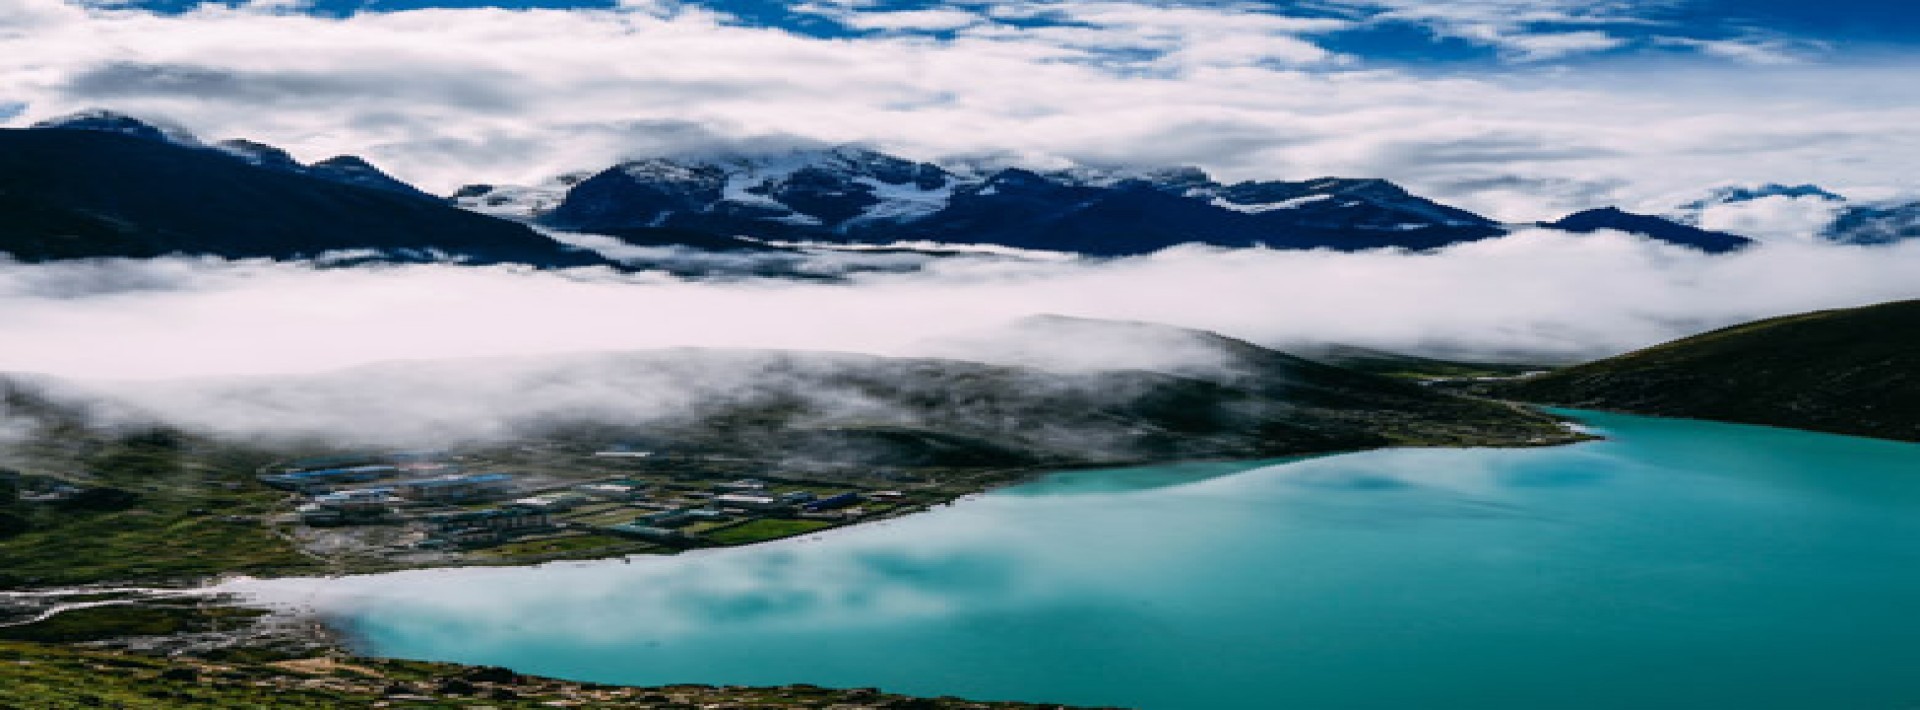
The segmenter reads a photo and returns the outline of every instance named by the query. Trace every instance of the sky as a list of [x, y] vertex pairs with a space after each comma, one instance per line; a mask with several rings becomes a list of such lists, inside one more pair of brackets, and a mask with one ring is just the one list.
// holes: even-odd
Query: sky
[[1723, 184], [1814, 183], [1865, 200], [1920, 194], [1912, 163], [1920, 142], [1920, 5], [1872, 0], [1811, 2], [1706, 0], [1310, 0], [1267, 2], [1144, 0], [1031, 0], [944, 2], [917, 0], [643, 0], [486, 3], [467, 0], [276, 0], [196, 4], [172, 0], [0, 0], [0, 116], [12, 126], [84, 108], [105, 107], [174, 123], [208, 139], [246, 137], [282, 146], [306, 161], [354, 152], [429, 190], [445, 192], [467, 183], [526, 184], [631, 158], [794, 144], [861, 143], [922, 160], [984, 159], [1042, 167], [1199, 165], [1226, 180], [1379, 177], [1498, 218], [1525, 222], [1608, 204], [1659, 212]]

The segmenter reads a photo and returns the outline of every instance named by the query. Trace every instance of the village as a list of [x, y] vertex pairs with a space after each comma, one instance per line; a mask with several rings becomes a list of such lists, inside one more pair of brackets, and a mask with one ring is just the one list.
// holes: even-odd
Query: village
[[534, 447], [484, 453], [436, 451], [341, 455], [294, 460], [266, 466], [255, 476], [261, 484], [287, 492], [294, 511], [272, 520], [312, 554], [339, 557], [375, 557], [400, 562], [566, 559], [737, 545], [782, 538], [927, 507], [951, 496], [909, 485], [886, 490], [869, 484], [898, 482], [882, 474], [855, 482], [844, 475], [827, 482], [801, 477], [772, 465], [738, 460], [708, 461], [623, 449], [560, 451]]

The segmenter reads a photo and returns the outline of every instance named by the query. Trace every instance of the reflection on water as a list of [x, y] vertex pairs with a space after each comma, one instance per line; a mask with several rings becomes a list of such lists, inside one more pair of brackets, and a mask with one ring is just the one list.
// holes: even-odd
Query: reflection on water
[[1920, 613], [1920, 446], [1692, 422], [1582, 415], [1615, 438], [1581, 446], [1524, 450], [1393, 450], [1283, 462], [1217, 463], [1066, 473], [924, 515], [765, 546], [620, 562], [402, 573], [359, 578], [248, 583], [250, 592], [338, 614], [375, 654], [503, 665], [537, 673], [610, 682], [871, 685], [904, 692], [1166, 708], [1902, 708], [1920, 704]]

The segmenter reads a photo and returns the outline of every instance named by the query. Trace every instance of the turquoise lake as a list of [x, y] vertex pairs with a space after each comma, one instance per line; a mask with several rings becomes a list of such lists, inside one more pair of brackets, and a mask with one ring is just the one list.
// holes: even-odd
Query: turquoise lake
[[1587, 709], [1920, 710], [1920, 445], [1710, 423], [1575, 413], [1608, 441], [1530, 450], [1389, 450], [1279, 462], [1180, 465], [1061, 474], [913, 517], [751, 548], [606, 562], [242, 583], [239, 589], [335, 614], [369, 654], [508, 666], [530, 673], [616, 683], [815, 684], [922, 694], [1152, 708], [1583, 710]]

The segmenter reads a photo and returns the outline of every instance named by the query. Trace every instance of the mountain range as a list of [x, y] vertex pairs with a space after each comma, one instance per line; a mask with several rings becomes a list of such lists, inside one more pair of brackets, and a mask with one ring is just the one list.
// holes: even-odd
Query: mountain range
[[0, 130], [0, 231], [0, 248], [23, 262], [96, 257], [150, 257], [178, 253], [244, 258], [305, 259], [331, 257], [353, 260], [507, 262], [566, 267], [610, 263], [591, 252], [571, 249], [527, 226], [459, 209], [386, 177], [357, 158], [341, 157], [304, 167], [281, 152], [262, 147], [205, 146], [123, 117], [88, 113], [75, 124], [50, 124], [27, 130]]
[[[594, 252], [562, 244], [544, 232], [576, 232], [610, 236], [630, 245], [759, 250], [910, 243], [976, 244], [1105, 256], [1139, 255], [1182, 244], [1352, 251], [1382, 248], [1428, 250], [1491, 238], [1534, 226], [1579, 233], [1620, 230], [1711, 253], [1738, 251], [1752, 240], [1690, 225], [1684, 209], [1673, 219], [1603, 207], [1536, 225], [1509, 225], [1413, 194], [1386, 180], [1341, 178], [1223, 183], [1197, 168], [1036, 170], [1007, 166], [941, 166], [851, 146], [749, 154], [628, 160], [596, 172], [569, 173], [534, 186], [467, 185], [444, 199], [415, 188], [356, 156], [338, 156], [306, 165], [274, 146], [244, 139], [206, 144], [184, 131], [105, 111], [89, 111], [19, 129], [0, 130], [0, 208], [12, 217], [0, 225], [0, 249], [26, 261], [109, 256], [145, 257], [171, 253], [346, 261], [518, 262], [540, 266], [621, 265]], [[1838, 242], [1873, 244], [1920, 236], [1920, 205], [1845, 208], [1827, 236]], [[1716, 192], [1709, 200], [1732, 202], [1780, 196], [1844, 199], [1814, 187], [1766, 187]]]
[[[561, 176], [540, 187], [469, 185], [454, 193], [455, 204], [560, 230], [605, 234], [639, 245], [683, 243], [687, 231], [719, 238], [742, 236], [773, 242], [882, 244], [921, 241], [982, 244], [1103, 256], [1142, 254], [1181, 244], [1351, 251], [1381, 248], [1427, 250], [1505, 235], [1514, 227], [1421, 197], [1385, 180], [1336, 178], [1220, 183], [1200, 169], [1037, 171], [1018, 167], [952, 169], [860, 148], [842, 147], [771, 154], [627, 161], [593, 174]], [[1569, 216], [1570, 232], [1622, 229], [1710, 252], [1732, 251], [1751, 243], [1743, 237], [1710, 232], [1656, 217], [1605, 210]]]

